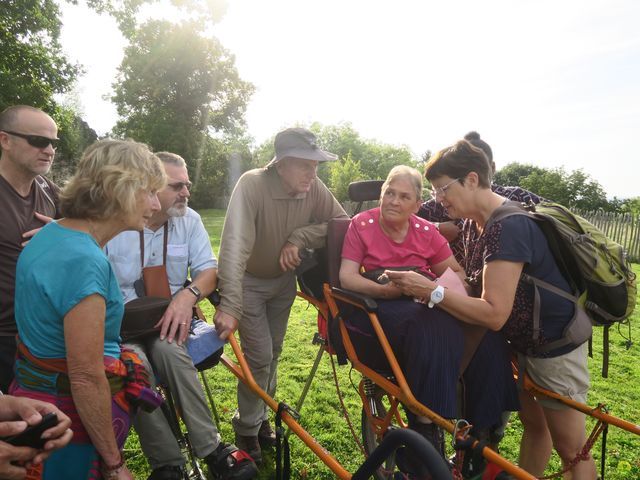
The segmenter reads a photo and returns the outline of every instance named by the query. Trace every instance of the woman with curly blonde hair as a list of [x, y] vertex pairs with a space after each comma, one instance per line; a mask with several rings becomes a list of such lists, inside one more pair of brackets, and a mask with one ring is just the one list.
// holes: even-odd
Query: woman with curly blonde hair
[[15, 382], [12, 387], [12, 394], [50, 401], [71, 417], [74, 436], [69, 446], [53, 454], [43, 465], [42, 478], [82, 478], [131, 479], [120, 452], [128, 433], [132, 408], [154, 408], [160, 402], [148, 386], [146, 374], [137, 357], [120, 347], [119, 334], [123, 311], [123, 303], [117, 280], [102, 249], [108, 240], [124, 230], [140, 230], [160, 205], [156, 193], [167, 181], [161, 162], [145, 145], [131, 141], [105, 140], [95, 143], [84, 152], [76, 173], [61, 194], [61, 210], [64, 218], [46, 225], [26, 246], [17, 263], [15, 315], [19, 332]]

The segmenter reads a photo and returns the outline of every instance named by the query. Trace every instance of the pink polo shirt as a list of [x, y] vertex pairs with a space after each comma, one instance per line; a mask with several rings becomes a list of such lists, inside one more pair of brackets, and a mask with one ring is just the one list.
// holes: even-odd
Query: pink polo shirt
[[358, 263], [367, 271], [383, 268], [418, 266], [421, 272], [431, 276], [430, 269], [433, 264], [438, 264], [451, 256], [452, 252], [447, 241], [439, 232], [433, 224], [412, 214], [409, 220], [410, 225], [406, 237], [402, 243], [396, 243], [385, 234], [379, 225], [380, 207], [359, 213], [352, 219], [345, 236], [342, 253], [342, 257]]

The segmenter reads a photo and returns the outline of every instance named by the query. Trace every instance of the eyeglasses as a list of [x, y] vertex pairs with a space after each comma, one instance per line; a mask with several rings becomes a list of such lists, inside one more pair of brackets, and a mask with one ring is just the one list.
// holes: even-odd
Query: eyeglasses
[[176, 192], [178, 192], [182, 191], [185, 186], [187, 190], [191, 190], [192, 186], [192, 182], [174, 182], [176, 183], [171, 183], [167, 185], [169, 187]]
[[36, 148], [42, 149], [46, 148], [51, 144], [52, 148], [56, 150], [59, 140], [58, 138], [54, 139], [42, 136], [34, 135], [29, 135], [11, 131], [1, 130], [5, 133], [18, 137], [22, 138], [26, 140], [28, 144]]
[[445, 197], [450, 186], [457, 182], [458, 182], [462, 179], [461, 178], [457, 178], [443, 186], [438, 188], [432, 188], [431, 192], [432, 196], [435, 200], [438, 196], [443, 197]]

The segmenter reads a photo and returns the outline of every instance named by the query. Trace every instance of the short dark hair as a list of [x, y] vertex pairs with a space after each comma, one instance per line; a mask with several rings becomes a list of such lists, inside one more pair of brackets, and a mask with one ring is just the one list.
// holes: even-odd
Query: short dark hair
[[27, 105], [13, 105], [0, 112], [0, 130], [13, 130], [17, 121], [18, 114], [22, 111], [28, 111], [44, 113], [41, 109]]
[[468, 140], [460, 140], [453, 145], [441, 150], [431, 157], [427, 163], [425, 169], [425, 176], [430, 182], [444, 176], [461, 179], [467, 176], [472, 171], [477, 173], [479, 178], [479, 185], [485, 188], [489, 188], [491, 184], [492, 172], [489, 160], [483, 150], [473, 145]]

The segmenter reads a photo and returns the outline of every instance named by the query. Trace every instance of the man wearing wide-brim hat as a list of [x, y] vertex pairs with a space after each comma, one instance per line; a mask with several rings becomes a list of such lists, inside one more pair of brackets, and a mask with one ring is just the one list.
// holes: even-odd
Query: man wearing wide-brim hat
[[[296, 278], [293, 270], [301, 263], [299, 252], [305, 248], [318, 248], [325, 245], [328, 219], [347, 216], [344, 210], [316, 174], [319, 162], [334, 161], [338, 157], [319, 148], [313, 133], [303, 128], [290, 128], [278, 133], [275, 139], [275, 156], [266, 167], [252, 170], [243, 174], [233, 190], [223, 228], [220, 251], [218, 276], [221, 301], [214, 319], [220, 336], [225, 338], [238, 327], [244, 353], [256, 382], [271, 396], [275, 394], [277, 365], [285, 334], [290, 310], [296, 294]], [[275, 437], [267, 419], [267, 406], [242, 383], [238, 382], [238, 409], [233, 419], [237, 445], [259, 462], [262, 458], [260, 445], [273, 444]]]

